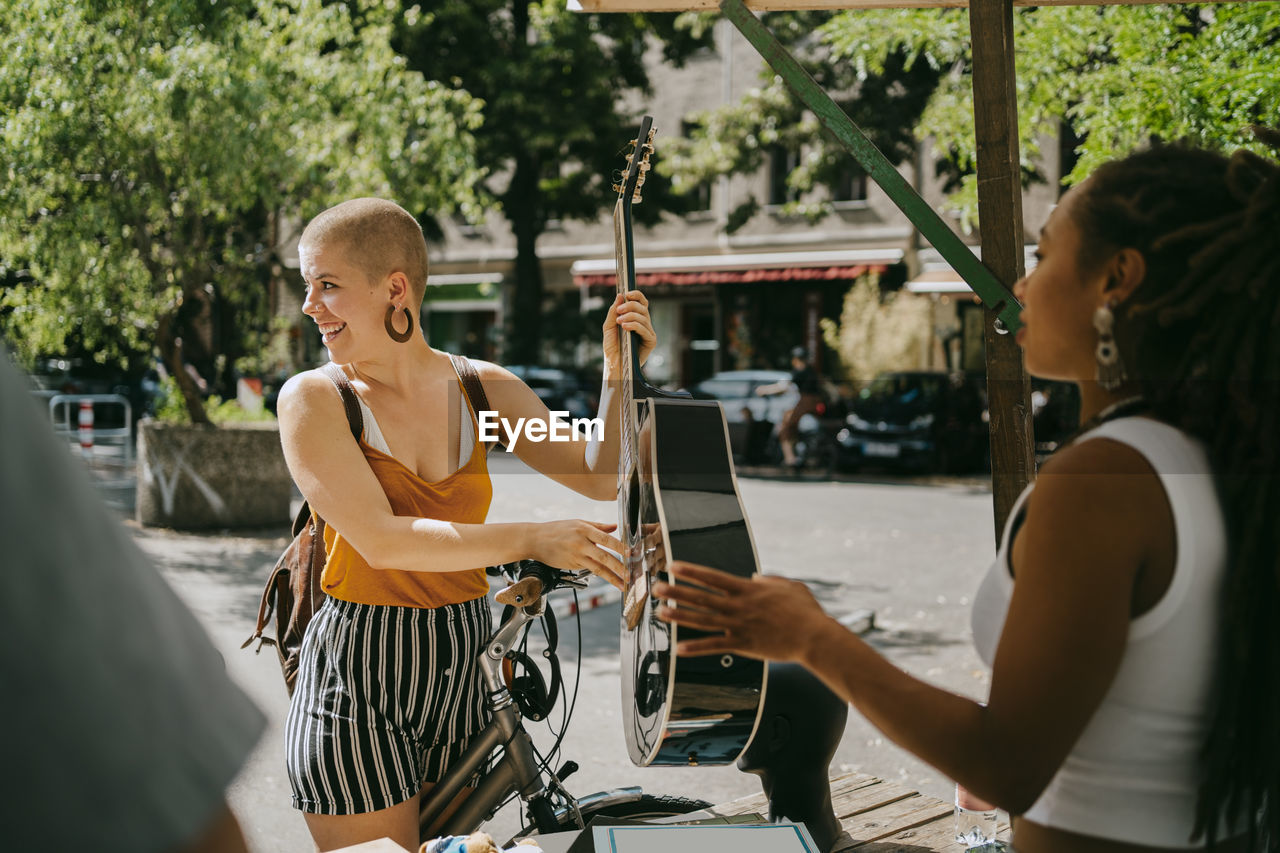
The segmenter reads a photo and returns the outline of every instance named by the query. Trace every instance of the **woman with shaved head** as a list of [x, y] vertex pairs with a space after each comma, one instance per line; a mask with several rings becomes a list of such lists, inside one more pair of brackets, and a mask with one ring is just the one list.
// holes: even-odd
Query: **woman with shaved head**
[[[492, 492], [477, 412], [469, 404], [460, 369], [447, 353], [434, 349], [415, 326], [427, 282], [427, 246], [415, 217], [391, 201], [362, 197], [326, 210], [307, 225], [298, 248], [306, 294], [303, 311], [316, 325], [331, 359], [352, 386], [363, 416], [363, 435], [353, 439], [335, 381], [317, 369], [294, 376], [281, 391], [278, 407], [282, 441], [292, 475], [312, 508], [327, 522], [324, 603], [308, 627], [286, 727], [287, 766], [294, 799], [321, 851], [388, 836], [406, 848], [418, 848], [418, 800], [485, 723], [477, 656], [490, 631], [485, 567], [529, 557], [563, 569], [587, 569], [621, 586], [620, 543], [611, 533], [615, 525], [582, 520], [497, 524], [484, 523]], [[612, 501], [616, 497], [619, 403], [609, 380], [620, 375], [618, 329], [639, 333], [642, 359], [655, 347], [646, 298], [634, 292], [616, 299], [603, 325], [604, 377], [599, 416], [604, 422], [603, 438], [573, 435], [566, 441], [516, 441], [510, 449], [532, 468], [589, 497]], [[523, 382], [495, 363], [474, 363], [496, 419], [549, 422], [547, 406]]]

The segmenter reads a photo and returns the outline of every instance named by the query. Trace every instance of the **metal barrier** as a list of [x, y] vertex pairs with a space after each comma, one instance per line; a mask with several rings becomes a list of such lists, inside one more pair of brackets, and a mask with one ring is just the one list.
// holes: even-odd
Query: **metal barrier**
[[[128, 398], [117, 394], [88, 394], [84, 395], [57, 395], [49, 399], [50, 418], [56, 435], [78, 443], [82, 454], [88, 459], [109, 459], [127, 470], [132, 464], [134, 446], [132, 408]], [[106, 418], [100, 416], [114, 414], [115, 407], [120, 407], [120, 418], [109, 417], [111, 423], [122, 423], [119, 427], [102, 428], [96, 425]]]

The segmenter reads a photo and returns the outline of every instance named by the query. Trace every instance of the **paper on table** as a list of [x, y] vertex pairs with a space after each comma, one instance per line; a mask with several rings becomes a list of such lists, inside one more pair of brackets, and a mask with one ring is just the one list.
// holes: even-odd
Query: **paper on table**
[[732, 850], [736, 853], [821, 853], [802, 824], [785, 823], [758, 825], [649, 826], [606, 826], [593, 828], [596, 853], [706, 853], [710, 850]]

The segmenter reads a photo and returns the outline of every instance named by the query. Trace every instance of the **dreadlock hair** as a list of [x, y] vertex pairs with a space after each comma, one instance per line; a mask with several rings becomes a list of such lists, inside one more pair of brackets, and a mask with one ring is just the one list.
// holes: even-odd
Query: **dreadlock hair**
[[[1280, 483], [1276, 449], [1280, 438], [1280, 252], [1280, 164], [1242, 149], [1230, 157], [1181, 145], [1160, 145], [1099, 167], [1082, 186], [1073, 217], [1082, 234], [1082, 264], [1088, 266], [1120, 248], [1137, 248], [1146, 260], [1146, 276], [1128, 301], [1116, 309], [1116, 338], [1155, 415], [1205, 443], [1227, 524], [1228, 546], [1214, 706], [1202, 754], [1195, 834], [1212, 850], [1221, 827], [1248, 821], [1250, 850], [1280, 851]], [[1255, 127], [1256, 137], [1280, 152], [1280, 132]]]

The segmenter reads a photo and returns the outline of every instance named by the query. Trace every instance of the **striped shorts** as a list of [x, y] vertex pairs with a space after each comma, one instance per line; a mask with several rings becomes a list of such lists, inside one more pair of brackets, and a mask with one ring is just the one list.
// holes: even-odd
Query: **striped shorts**
[[436, 782], [486, 722], [485, 693], [477, 660], [491, 631], [491, 617], [486, 597], [433, 609], [360, 604], [327, 597], [307, 628], [301, 650], [299, 672], [285, 727], [287, 773], [292, 787], [294, 807], [309, 813], [339, 815], [365, 813], [387, 808], [415, 796], [426, 782]]

